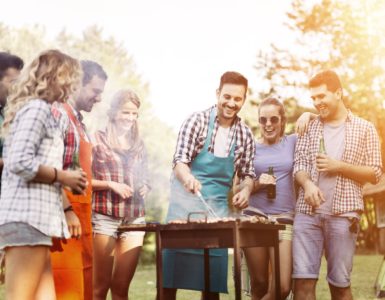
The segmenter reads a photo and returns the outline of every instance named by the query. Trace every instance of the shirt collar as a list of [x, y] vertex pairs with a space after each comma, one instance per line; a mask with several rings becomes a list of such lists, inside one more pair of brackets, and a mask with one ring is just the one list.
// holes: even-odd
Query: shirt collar
[[74, 108], [73, 104], [69, 103], [68, 103], [77, 119], [82, 123], [83, 119], [83, 115], [78, 111]]
[[[218, 121], [217, 112], [217, 105], [213, 105], [209, 110], [211, 112], [213, 110], [215, 110], [215, 120], [219, 125]], [[241, 119], [237, 114], [233, 121], [231, 125], [231, 127], [238, 124], [241, 120]]]

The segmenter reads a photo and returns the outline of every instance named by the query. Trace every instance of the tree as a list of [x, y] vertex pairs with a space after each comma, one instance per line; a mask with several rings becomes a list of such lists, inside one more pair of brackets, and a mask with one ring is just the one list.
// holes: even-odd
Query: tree
[[[284, 97], [285, 101], [300, 102], [306, 95], [308, 78], [315, 73], [322, 69], [335, 69], [340, 76], [344, 87], [344, 94], [347, 106], [356, 114], [374, 123], [380, 135], [381, 140], [385, 141], [385, 117], [383, 103], [385, 96], [385, 43], [382, 37], [385, 27], [385, 2], [381, 0], [325, 0], [313, 1], [293, 0], [291, 9], [287, 14], [286, 26], [292, 37], [290, 45], [284, 45], [272, 44], [267, 51], [260, 52], [257, 56], [256, 70], [262, 80], [266, 80], [270, 85], [270, 91], [275, 92]], [[373, 226], [372, 209], [368, 209], [362, 223], [365, 230]], [[303, 108], [294, 106], [293, 117]], [[382, 153], [385, 154], [385, 143], [382, 143]], [[372, 207], [369, 203], [366, 207]]]
[[146, 99], [148, 94], [149, 84], [145, 82], [137, 72], [134, 60], [128, 53], [123, 44], [118, 42], [112, 37], [104, 38], [102, 29], [96, 26], [88, 27], [80, 38], [63, 31], [52, 40], [46, 38], [44, 26], [37, 26], [26, 28], [12, 28], [0, 23], [0, 50], [13, 52], [23, 58], [26, 63], [30, 61], [40, 52], [49, 48], [56, 48], [77, 58], [93, 60], [101, 64], [108, 74], [108, 79], [102, 102], [96, 106], [91, 113], [85, 115], [85, 122], [90, 132], [104, 127], [107, 121], [106, 112], [109, 106], [111, 97], [119, 88], [131, 88], [137, 92], [142, 102], [140, 110], [139, 122], [141, 134], [148, 151], [150, 172], [152, 188], [146, 201], [146, 212], [148, 220], [162, 220], [164, 216], [169, 184], [169, 178], [171, 171], [171, 162], [175, 141], [175, 135], [171, 128], [167, 126], [157, 117], [153, 114], [151, 104]]

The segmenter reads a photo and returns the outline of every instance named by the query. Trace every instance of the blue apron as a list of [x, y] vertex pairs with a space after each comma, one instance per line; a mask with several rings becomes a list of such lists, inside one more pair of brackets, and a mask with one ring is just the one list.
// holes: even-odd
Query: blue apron
[[[214, 109], [210, 115], [209, 127], [207, 137], [203, 148], [191, 164], [191, 171], [195, 178], [201, 182], [202, 186], [201, 192], [204, 198], [216, 213], [220, 217], [228, 217], [228, 193], [232, 185], [232, 181], [234, 173], [234, 142], [228, 157], [217, 157], [208, 150], [212, 136], [216, 114]], [[165, 288], [176, 288], [196, 290], [204, 291], [204, 263], [203, 250], [189, 249], [165, 249], [163, 252], [163, 276]], [[186, 191], [180, 182], [174, 176], [171, 181], [170, 200], [166, 221], [178, 219], [186, 220], [189, 212], [208, 211], [202, 203], [197, 196]], [[228, 249], [210, 249], [210, 292], [227, 293]], [[204, 216], [197, 216], [201, 218]]]

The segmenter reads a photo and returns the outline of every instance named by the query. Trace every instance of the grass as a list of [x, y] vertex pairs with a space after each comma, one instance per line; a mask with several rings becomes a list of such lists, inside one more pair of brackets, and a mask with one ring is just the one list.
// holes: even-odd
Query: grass
[[[352, 286], [353, 296], [355, 300], [368, 300], [375, 299], [373, 285], [383, 259], [383, 257], [378, 255], [355, 255], [352, 279]], [[129, 295], [131, 300], [154, 300], [156, 293], [156, 282], [155, 265], [139, 265], [131, 286]], [[328, 287], [325, 279], [326, 275], [326, 262], [323, 261], [321, 269], [319, 282], [317, 286], [317, 300], [326, 300], [330, 299]], [[200, 299], [200, 293], [191, 291], [180, 290], [178, 293], [178, 300], [191, 300]], [[229, 294], [221, 294], [221, 300], [226, 300], [235, 299], [234, 294], [234, 287], [231, 278], [231, 264], [230, 262], [229, 277]], [[0, 300], [4, 300], [4, 289], [2, 285], [0, 288]], [[242, 296], [243, 299], [251, 299], [248, 297]]]
[[[354, 264], [352, 278], [352, 289], [354, 300], [366, 300], [375, 299], [373, 286], [382, 261], [383, 257], [378, 255], [356, 255], [354, 259]], [[135, 300], [150, 300], [155, 299], [156, 286], [155, 265], [149, 266], [138, 266], [138, 268], [130, 289], [130, 299]], [[319, 280], [317, 287], [317, 300], [326, 300], [330, 299], [329, 289], [325, 279], [326, 277], [326, 262], [323, 260]], [[178, 300], [189, 300], [200, 299], [200, 293], [191, 291], [180, 290], [178, 293]], [[234, 286], [231, 277], [231, 269], [229, 270], [229, 294], [221, 294], [221, 300], [226, 300], [235, 299], [234, 294]], [[243, 299], [251, 299], [248, 297], [242, 296]], [[231, 268], [232, 263], [229, 263], [230, 267]], [[232, 261], [230, 257], [229, 262]]]

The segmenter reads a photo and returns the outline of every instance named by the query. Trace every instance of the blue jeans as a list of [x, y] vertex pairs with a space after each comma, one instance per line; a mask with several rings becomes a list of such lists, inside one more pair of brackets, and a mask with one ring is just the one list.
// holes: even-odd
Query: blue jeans
[[294, 222], [293, 245], [293, 279], [318, 279], [321, 260], [324, 250], [327, 263], [327, 281], [334, 286], [344, 288], [350, 286], [350, 274], [351, 274], [356, 241], [358, 233], [350, 232], [349, 227], [352, 221], [345, 217], [321, 214], [308, 215], [299, 213], [295, 217]]

